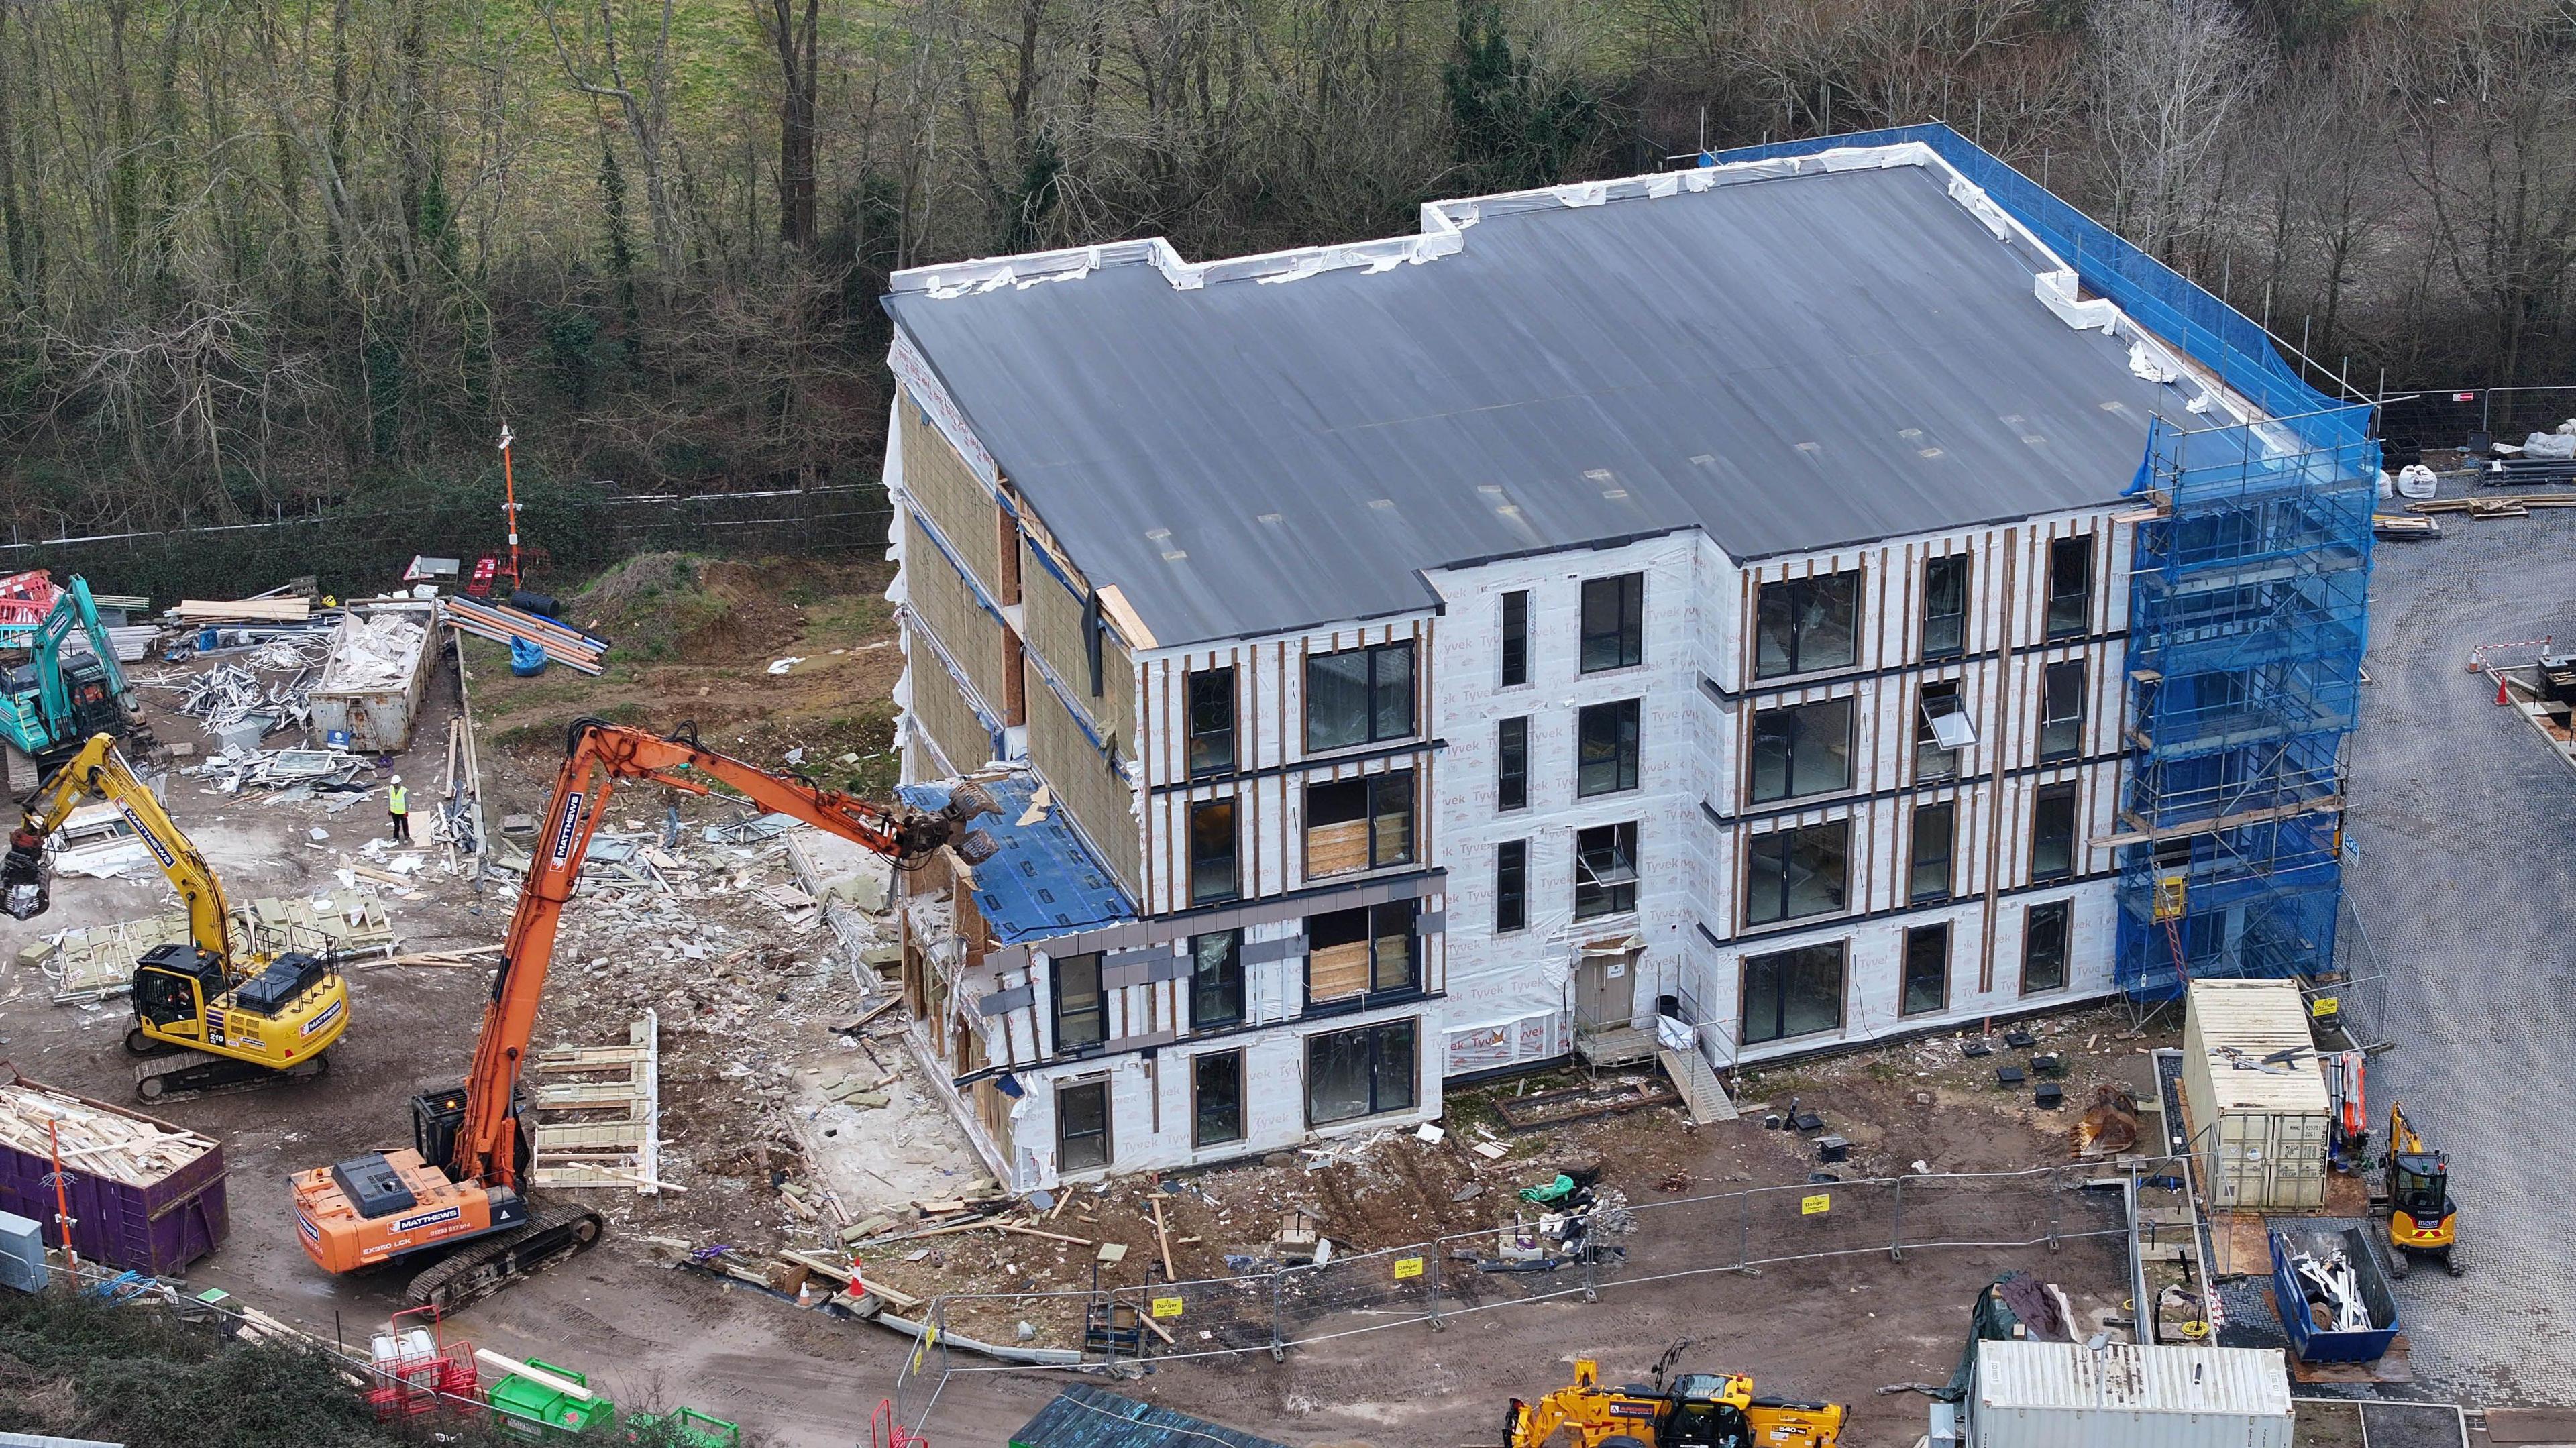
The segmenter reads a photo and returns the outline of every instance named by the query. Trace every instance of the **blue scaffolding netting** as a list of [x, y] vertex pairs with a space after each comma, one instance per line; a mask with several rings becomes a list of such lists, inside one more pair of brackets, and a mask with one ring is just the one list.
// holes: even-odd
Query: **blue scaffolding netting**
[[2248, 425], [2195, 428], [2157, 417], [2133, 487], [2155, 510], [2137, 526], [2130, 590], [2128, 757], [2117, 826], [2094, 833], [2120, 842], [2116, 984], [2134, 1000], [2170, 999], [2193, 977], [2303, 977], [2332, 969], [2338, 912], [2344, 741], [2356, 719], [2379, 456], [2367, 405], [2342, 405], [2309, 387], [2249, 319], [1944, 125], [1931, 124], [1741, 148], [1702, 157], [1707, 165], [1810, 155], [1833, 148], [1923, 142], [2072, 266], [2085, 287], [2211, 370], [2265, 419]]

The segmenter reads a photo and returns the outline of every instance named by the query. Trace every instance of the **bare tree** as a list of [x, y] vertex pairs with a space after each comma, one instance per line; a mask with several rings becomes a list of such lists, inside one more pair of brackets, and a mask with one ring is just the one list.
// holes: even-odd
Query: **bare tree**
[[680, 227], [668, 191], [664, 154], [668, 115], [669, 64], [674, 0], [661, 0], [658, 26], [637, 62], [641, 70], [642, 94], [628, 76], [628, 61], [619, 48], [617, 13], [612, 0], [600, 0], [597, 10], [599, 56], [596, 75], [576, 57], [559, 20], [557, 0], [538, 0], [559, 63], [569, 81], [584, 93], [617, 101], [635, 145], [643, 171], [657, 265], [666, 280], [677, 276], [682, 265]]
[[2252, 92], [2263, 55], [2251, 30], [2227, 0], [2096, 0], [2087, 17], [2094, 47], [2095, 110], [2114, 227], [2151, 255], [2173, 259], [2193, 188], [2225, 130]]
[[801, 20], [795, 15], [794, 0], [754, 0], [753, 10], [777, 56], [781, 72], [779, 189], [780, 195], [779, 237], [783, 244], [801, 250], [810, 250], [816, 237], [816, 119], [818, 0], [805, 0]]

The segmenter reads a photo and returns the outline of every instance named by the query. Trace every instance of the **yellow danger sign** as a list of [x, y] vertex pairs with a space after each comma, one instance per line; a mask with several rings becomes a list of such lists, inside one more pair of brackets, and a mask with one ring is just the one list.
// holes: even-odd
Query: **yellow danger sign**
[[1405, 1280], [1420, 1277], [1424, 1271], [1424, 1259], [1418, 1255], [1396, 1259], [1393, 1263], [1393, 1277], [1397, 1280]]
[[1152, 1298], [1151, 1305], [1151, 1315], [1156, 1319], [1180, 1317], [1184, 1310], [1184, 1300], [1177, 1297]]
[[2321, 996], [2312, 1000], [2309, 1007], [2312, 1017], [2322, 1018], [2339, 1014], [2339, 998], [2335, 996]]
[[1831, 1205], [1831, 1197], [1829, 1193], [1803, 1196], [1801, 1200], [1801, 1215], [1814, 1215], [1830, 1213]]

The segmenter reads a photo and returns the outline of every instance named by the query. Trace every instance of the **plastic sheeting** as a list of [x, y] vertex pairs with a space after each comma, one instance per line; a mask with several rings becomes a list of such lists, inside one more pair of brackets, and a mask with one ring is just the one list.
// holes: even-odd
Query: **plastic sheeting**
[[318, 688], [321, 692], [351, 692], [401, 688], [407, 684], [427, 638], [427, 624], [415, 618], [389, 614], [371, 615], [347, 614], [335, 639]]

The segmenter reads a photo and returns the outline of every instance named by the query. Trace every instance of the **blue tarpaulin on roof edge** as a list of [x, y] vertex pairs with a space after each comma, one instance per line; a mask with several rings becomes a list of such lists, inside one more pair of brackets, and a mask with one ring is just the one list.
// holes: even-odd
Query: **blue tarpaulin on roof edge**
[[[998, 848], [994, 858], [973, 867], [972, 899], [999, 941], [1014, 945], [1134, 919], [1134, 905], [1056, 806], [1026, 825], [1018, 822], [1029, 813], [1038, 782], [1029, 774], [976, 780], [1000, 804], [1000, 813], [979, 818], [973, 826], [991, 836]], [[935, 812], [947, 805], [951, 790], [945, 782], [900, 786], [897, 797], [916, 808]]]

